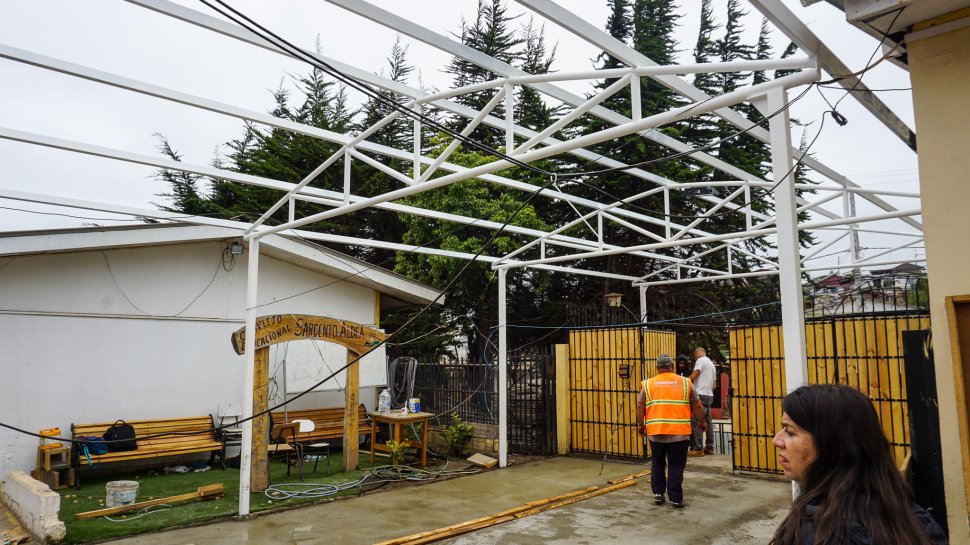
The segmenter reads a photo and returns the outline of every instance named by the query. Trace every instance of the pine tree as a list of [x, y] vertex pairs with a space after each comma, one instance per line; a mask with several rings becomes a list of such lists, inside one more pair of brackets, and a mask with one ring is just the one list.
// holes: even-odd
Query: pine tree
[[[159, 194], [158, 196], [169, 198], [171, 206], [159, 205], [160, 209], [171, 212], [177, 212], [195, 215], [205, 215], [213, 213], [201, 191], [199, 185], [205, 182], [201, 176], [188, 172], [160, 169], [154, 173], [157, 178], [169, 184], [172, 188], [172, 192]], [[158, 147], [159, 151], [164, 155], [175, 161], [181, 161], [181, 155], [171, 147], [167, 139], [163, 136], [156, 133], [156, 137], [160, 140]]]
[[[512, 64], [519, 56], [518, 48], [524, 40], [515, 36], [515, 32], [510, 28], [510, 24], [515, 18], [508, 15], [502, 0], [479, 0], [475, 22], [470, 25], [463, 21], [460, 36], [461, 43], [507, 64]], [[456, 55], [444, 71], [453, 75], [453, 87], [455, 88], [497, 79], [498, 75]], [[501, 131], [481, 124], [469, 136], [479, 142], [494, 148], [503, 147], [505, 140]], [[477, 110], [482, 110], [494, 96], [496, 91], [492, 89], [473, 93], [467, 93], [454, 98], [456, 102]], [[460, 131], [469, 121], [463, 117], [456, 116], [448, 121], [449, 128]], [[491, 114], [501, 118], [504, 114], [504, 106], [500, 103]]]
[[[552, 123], [558, 112], [557, 108], [548, 106], [538, 91], [526, 85], [517, 86], [516, 97], [515, 120], [518, 125], [535, 130], [540, 131]], [[536, 29], [531, 18], [529, 22], [521, 31], [524, 48], [521, 54], [521, 62], [518, 67], [525, 72], [536, 75], [549, 73], [555, 59], [555, 47], [547, 56], [545, 41], [545, 26]]]
[[[381, 98], [369, 98], [362, 108], [362, 116], [357, 125], [357, 131], [361, 132], [380, 121], [395, 111], [391, 103], [404, 104], [409, 99], [383, 89], [375, 89]], [[368, 141], [401, 149], [410, 149], [413, 139], [412, 121], [406, 116], [402, 115], [367, 139]], [[388, 67], [388, 74], [381, 73], [393, 82], [405, 84], [415, 68], [407, 63], [407, 48], [402, 45], [399, 36], [392, 47], [390, 55], [387, 59]]]

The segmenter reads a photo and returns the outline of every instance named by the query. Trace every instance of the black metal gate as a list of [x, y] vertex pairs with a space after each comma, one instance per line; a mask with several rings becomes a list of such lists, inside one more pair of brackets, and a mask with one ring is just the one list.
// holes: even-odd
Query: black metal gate
[[547, 347], [539, 351], [509, 353], [508, 362], [508, 413], [507, 411], [509, 452], [540, 455], [554, 455], [556, 450], [555, 364], [551, 348]]
[[[552, 347], [524, 351], [511, 351], [508, 357], [508, 372], [507, 407], [509, 452], [539, 455], [554, 455], [556, 448], [555, 366]], [[480, 363], [461, 359], [434, 361], [430, 358], [423, 358], [424, 362], [418, 364], [413, 395], [420, 397], [423, 409], [437, 415], [433, 421], [436, 426], [448, 426], [452, 414], [456, 414], [464, 421], [479, 425], [483, 431], [491, 427], [497, 435], [498, 415], [498, 370], [496, 362]]]

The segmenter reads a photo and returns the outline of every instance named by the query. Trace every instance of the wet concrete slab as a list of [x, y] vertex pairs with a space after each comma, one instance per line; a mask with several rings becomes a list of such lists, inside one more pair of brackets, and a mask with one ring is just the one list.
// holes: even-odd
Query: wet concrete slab
[[[358, 497], [261, 516], [247, 521], [231, 521], [116, 540], [112, 544], [175, 545], [215, 545], [243, 543], [312, 545], [317, 544], [368, 545], [396, 537], [438, 528], [495, 513], [530, 502], [591, 486], [605, 486], [607, 480], [644, 470], [643, 464], [607, 462], [600, 476], [601, 460], [572, 457], [557, 457], [464, 477], [412, 487], [374, 492]], [[767, 543], [790, 502], [791, 488], [787, 482], [732, 476], [727, 455], [690, 460], [685, 481], [686, 509], [678, 510], [652, 505], [648, 476], [639, 480], [639, 485], [441, 542], [464, 545], [544, 543], [551, 544], [690, 544]]]

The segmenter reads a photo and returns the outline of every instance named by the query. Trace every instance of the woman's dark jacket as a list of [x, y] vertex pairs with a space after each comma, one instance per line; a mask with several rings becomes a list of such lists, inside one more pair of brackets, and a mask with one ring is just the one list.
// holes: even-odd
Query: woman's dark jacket
[[[918, 505], [912, 504], [913, 512], [918, 524], [932, 545], [948, 545], [947, 537], [940, 526], [927, 511]], [[805, 510], [803, 525], [804, 545], [814, 545], [816, 529], [814, 519], [819, 507], [818, 505], [808, 505]], [[851, 534], [845, 545], [878, 545], [873, 544], [867, 531], [860, 523], [856, 522], [852, 526]]]

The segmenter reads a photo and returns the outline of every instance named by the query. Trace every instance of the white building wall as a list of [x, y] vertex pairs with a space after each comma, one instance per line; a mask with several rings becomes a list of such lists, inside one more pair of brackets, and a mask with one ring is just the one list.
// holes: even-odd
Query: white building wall
[[[68, 436], [71, 422], [91, 422], [215, 414], [220, 403], [242, 402], [244, 357], [234, 353], [229, 340], [232, 332], [244, 326], [246, 255], [236, 257], [235, 262], [223, 263], [223, 241], [155, 247], [14, 257], [0, 265], [0, 421], [30, 431], [57, 426]], [[375, 291], [263, 256], [260, 261], [259, 315], [286, 312], [322, 315], [373, 324]], [[0, 427], [0, 480], [11, 470], [32, 470], [38, 439]], [[325, 370], [317, 350], [295, 349], [292, 342], [289, 350], [273, 350], [270, 362], [281, 401], [284, 384], [282, 354], [287, 354], [287, 367], [302, 374], [304, 384], [311, 369]], [[370, 407], [374, 398], [374, 385], [384, 383], [383, 353], [361, 366], [361, 400]], [[314, 392], [299, 401], [301, 407], [343, 405], [342, 391]], [[334, 370], [347, 362], [344, 349], [319, 342]], [[329, 382], [324, 389], [337, 387]]]

